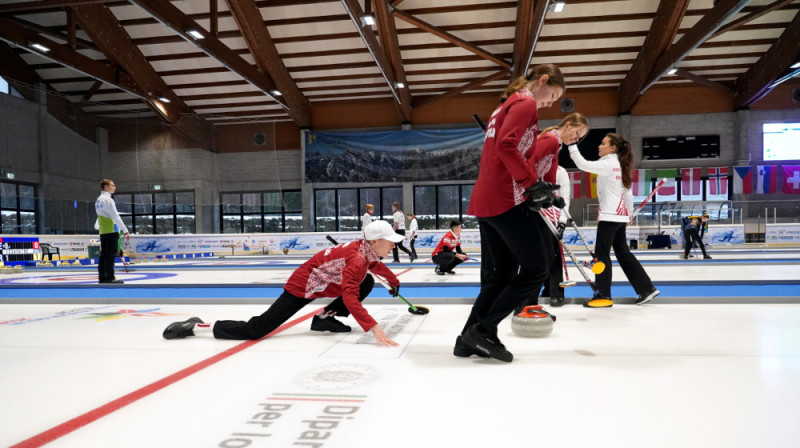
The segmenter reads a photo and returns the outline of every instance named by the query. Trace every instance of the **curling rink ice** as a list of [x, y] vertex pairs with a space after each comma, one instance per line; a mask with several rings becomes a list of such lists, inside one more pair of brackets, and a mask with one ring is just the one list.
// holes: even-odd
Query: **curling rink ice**
[[245, 319], [264, 311], [302, 257], [231, 257], [192, 263], [140, 263], [116, 270], [125, 285], [97, 286], [94, 268], [30, 269], [0, 279], [0, 446], [31, 447], [677, 447], [798, 447], [800, 436], [800, 250], [719, 250], [712, 250], [713, 260], [679, 260], [675, 250], [635, 251], [663, 295], [644, 306], [631, 305], [624, 275], [614, 267], [614, 295], [620, 297], [612, 309], [586, 309], [578, 304], [591, 293], [573, 265], [568, 273], [580, 285], [567, 290], [572, 303], [559, 308], [544, 307], [558, 316], [551, 336], [527, 339], [512, 334], [509, 318], [501, 324], [499, 336], [514, 355], [513, 363], [452, 356], [452, 350], [478, 288], [479, 258], [457, 268], [457, 275], [436, 276], [431, 263], [387, 263], [402, 281], [401, 293], [413, 303], [430, 307], [430, 315], [408, 314], [407, 306], [385, 294], [379, 284], [364, 305], [400, 346], [378, 348], [350, 317], [341, 320], [354, 328], [352, 334], [311, 333], [309, 318], [327, 302], [317, 299], [269, 337], [258, 341], [225, 341], [206, 336], [167, 341], [160, 334], [169, 323], [197, 315], [208, 323], [218, 319]]

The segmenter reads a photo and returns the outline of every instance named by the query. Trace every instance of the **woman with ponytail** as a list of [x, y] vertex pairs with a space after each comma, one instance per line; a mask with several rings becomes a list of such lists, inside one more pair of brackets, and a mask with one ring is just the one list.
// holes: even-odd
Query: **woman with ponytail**
[[594, 253], [598, 260], [606, 264], [605, 270], [596, 276], [596, 286], [601, 297], [597, 296], [587, 301], [583, 306], [594, 308], [610, 307], [614, 304], [611, 295], [612, 275], [610, 249], [613, 247], [617, 261], [637, 294], [636, 304], [645, 304], [660, 294], [641, 265], [628, 248], [625, 229], [633, 209], [633, 200], [630, 188], [632, 183], [633, 156], [630, 143], [617, 134], [610, 133], [605, 136], [599, 148], [600, 159], [596, 161], [586, 161], [580, 153], [576, 145], [569, 145], [570, 156], [578, 168], [584, 171], [597, 174], [597, 187], [599, 203], [599, 212], [597, 233]]
[[552, 192], [554, 185], [540, 181], [534, 167], [526, 162], [534, 153], [538, 131], [538, 108], [551, 106], [565, 91], [564, 77], [556, 65], [544, 64], [533, 68], [529, 74], [512, 82], [501, 99], [502, 103], [493, 113], [487, 125], [478, 177], [472, 192], [468, 213], [477, 217], [480, 225], [482, 255], [491, 265], [491, 269], [482, 270], [481, 289], [462, 332], [457, 338], [453, 354], [461, 358], [476, 355], [511, 362], [514, 358], [497, 337], [497, 325], [513, 311], [518, 304], [539, 290], [547, 275], [549, 263], [546, 257], [542, 236], [534, 219], [532, 208], [548, 207], [555, 198]]

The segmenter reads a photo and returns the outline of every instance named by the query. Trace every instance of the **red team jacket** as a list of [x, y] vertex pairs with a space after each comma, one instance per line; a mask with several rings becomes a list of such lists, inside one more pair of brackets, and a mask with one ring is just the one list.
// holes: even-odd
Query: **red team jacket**
[[473, 189], [468, 210], [468, 214], [478, 217], [486, 217], [497, 216], [522, 203], [524, 199], [522, 193], [539, 179], [532, 165], [526, 164], [526, 159], [531, 157], [538, 133], [538, 111], [535, 99], [527, 88], [513, 94], [493, 112], [487, 127], [480, 164], [478, 178]]
[[[555, 129], [545, 133], [538, 138], [532, 158], [528, 159], [528, 163], [533, 166], [540, 180], [553, 183], [557, 183], [556, 174], [558, 167], [558, 154], [562, 144], [560, 136]], [[559, 219], [560, 211], [557, 207], [551, 207], [542, 209], [542, 213], [549, 217], [552, 222], [556, 223]]]
[[461, 253], [460, 248], [460, 236], [456, 236], [452, 231], [449, 231], [440, 241], [431, 254], [431, 257], [437, 255], [443, 251], [444, 247], [447, 247], [450, 251], [455, 252]]
[[292, 274], [284, 287], [285, 291], [295, 296], [310, 299], [342, 296], [345, 305], [361, 327], [367, 332], [377, 323], [368, 313], [359, 300], [359, 287], [369, 271], [381, 276], [393, 287], [399, 286], [399, 280], [380, 260], [366, 240], [357, 240], [351, 242], [343, 243], [316, 254], [307, 262], [302, 265]]

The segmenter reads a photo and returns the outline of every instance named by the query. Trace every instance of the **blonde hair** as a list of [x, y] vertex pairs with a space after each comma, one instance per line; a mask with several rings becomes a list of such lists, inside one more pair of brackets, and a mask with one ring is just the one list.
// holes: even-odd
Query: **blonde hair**
[[569, 124], [575, 127], [589, 127], [588, 121], [584, 115], [580, 113], [576, 112], [564, 117], [559, 125], [546, 128], [540, 132], [539, 136], [554, 129], [557, 129], [566, 125]]
[[512, 82], [501, 97], [501, 102], [503, 102], [514, 93], [522, 89], [529, 82], [537, 80], [546, 74], [549, 77], [547, 83], [548, 85], [559, 86], [566, 92], [566, 88], [565, 79], [560, 69], [555, 64], [543, 64], [535, 66], [526, 76], [521, 76], [513, 81]]
[[373, 209], [374, 211], [374, 205], [372, 204], [367, 203], [365, 207], [366, 207], [366, 210], [370, 210]]

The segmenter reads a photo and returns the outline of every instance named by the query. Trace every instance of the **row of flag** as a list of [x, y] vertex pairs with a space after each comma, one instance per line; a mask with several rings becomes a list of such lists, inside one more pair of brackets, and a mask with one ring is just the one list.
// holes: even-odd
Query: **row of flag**
[[[706, 167], [709, 184], [708, 195], [728, 195], [730, 173], [733, 173], [733, 194], [763, 194], [776, 193], [778, 189], [778, 171], [782, 172], [781, 193], [800, 194], [800, 165], [760, 165], [752, 166], [724, 167]], [[679, 169], [656, 169], [656, 179], [667, 178], [666, 182], [659, 190], [658, 195], [668, 196], [676, 194], [678, 189], [676, 180], [680, 171], [681, 191], [684, 196], [698, 195], [702, 194], [702, 180], [704, 168], [683, 168]], [[597, 198], [597, 175], [590, 173], [578, 171], [569, 173], [571, 181], [571, 198]], [[634, 196], [647, 196], [652, 192], [651, 169], [634, 169], [633, 174], [632, 192]]]

